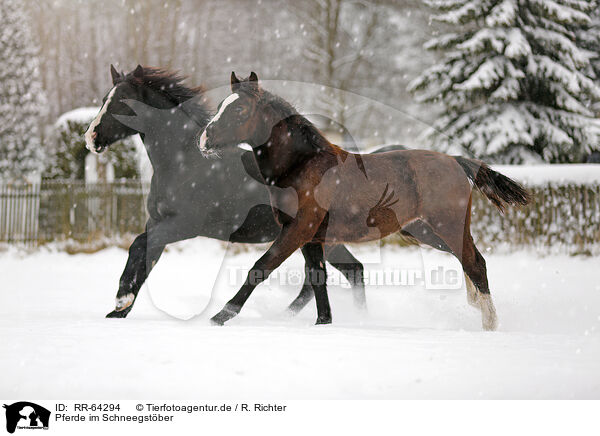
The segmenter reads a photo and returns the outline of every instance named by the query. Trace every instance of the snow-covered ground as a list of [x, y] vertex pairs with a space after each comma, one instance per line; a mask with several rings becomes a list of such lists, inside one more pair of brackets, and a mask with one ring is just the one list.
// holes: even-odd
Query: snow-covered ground
[[[0, 373], [0, 396], [6, 398], [66, 399], [213, 398], [356, 398], [600, 398], [600, 287], [597, 258], [559, 256], [541, 257], [525, 252], [486, 255], [491, 288], [500, 320], [499, 332], [482, 332], [479, 312], [467, 305], [464, 285], [459, 289], [425, 289], [414, 271], [458, 271], [454, 258], [429, 250], [384, 247], [378, 263], [378, 250], [371, 246], [352, 249], [371, 272], [401, 268], [406, 277], [416, 277], [414, 285], [367, 285], [368, 315], [361, 315], [352, 305], [351, 292], [342, 285], [330, 285], [334, 325], [314, 327], [315, 311], [314, 301], [294, 319], [285, 314], [285, 308], [299, 289], [296, 272], [302, 269], [302, 258], [296, 255], [284, 265], [276, 281], [258, 287], [239, 317], [222, 327], [211, 326], [207, 321], [236, 290], [242, 268], [247, 268], [259, 257], [260, 249], [228, 256], [217, 277], [224, 251], [219, 243], [204, 238], [179, 244], [163, 255], [127, 320], [107, 319], [127, 253], [114, 247], [94, 254], [71, 255], [42, 249], [26, 255], [13, 249], [0, 253]], [[192, 319], [182, 321], [205, 308], [214, 293], [207, 311]], [[329, 268], [331, 279], [342, 283], [337, 272]], [[293, 284], [280, 285], [282, 276]], [[455, 287], [451, 279], [444, 287]]]

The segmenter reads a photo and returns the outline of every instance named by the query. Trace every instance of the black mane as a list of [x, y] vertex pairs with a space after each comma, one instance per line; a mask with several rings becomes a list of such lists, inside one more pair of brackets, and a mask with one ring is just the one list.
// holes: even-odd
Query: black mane
[[206, 90], [201, 86], [190, 88], [183, 83], [187, 77], [182, 75], [175, 71], [152, 67], [143, 67], [144, 74], [141, 79], [134, 76], [132, 71], [123, 77], [124, 81], [132, 84], [145, 86], [164, 95], [176, 105], [181, 105], [186, 102], [190, 101], [185, 107], [193, 110], [195, 117], [201, 116], [195, 121], [207, 123], [210, 117], [210, 112], [206, 100], [200, 97]]
[[286, 123], [287, 127], [298, 129], [310, 145], [317, 150], [327, 149], [327, 147], [332, 145], [327, 140], [318, 128], [305, 117], [300, 114], [292, 105], [281, 97], [273, 94], [265, 90], [261, 89], [260, 94], [259, 104], [264, 107], [269, 106], [279, 115], [281, 120]]

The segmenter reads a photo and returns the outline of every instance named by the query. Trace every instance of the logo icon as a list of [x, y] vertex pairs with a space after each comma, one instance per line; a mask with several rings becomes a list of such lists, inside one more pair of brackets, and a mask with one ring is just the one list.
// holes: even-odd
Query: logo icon
[[8, 405], [2, 405], [6, 410], [6, 428], [9, 433], [14, 433], [16, 429], [48, 429], [49, 421], [51, 412], [45, 408], [34, 403], [23, 401]]

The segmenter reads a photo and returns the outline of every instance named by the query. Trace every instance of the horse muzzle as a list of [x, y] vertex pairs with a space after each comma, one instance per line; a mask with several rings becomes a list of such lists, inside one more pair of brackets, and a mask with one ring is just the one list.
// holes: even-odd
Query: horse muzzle
[[96, 144], [95, 140], [97, 139], [98, 133], [94, 131], [95, 132], [91, 132], [87, 131], [85, 135], [86, 148], [93, 153], [97, 154], [101, 153], [106, 149], [106, 145], [102, 145]]

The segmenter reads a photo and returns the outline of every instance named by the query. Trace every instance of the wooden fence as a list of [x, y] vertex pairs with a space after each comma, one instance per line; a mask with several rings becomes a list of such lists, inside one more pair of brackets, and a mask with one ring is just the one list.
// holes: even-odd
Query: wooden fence
[[40, 200], [40, 184], [0, 184], [0, 242], [5, 242], [15, 244], [27, 244], [31, 243], [37, 239], [38, 229], [38, 216]]
[[25, 245], [36, 245], [54, 241], [72, 240], [81, 243], [89, 243], [100, 240], [114, 240], [142, 232], [146, 221], [146, 211], [145, 200], [149, 187], [139, 182], [125, 182], [88, 184], [77, 181], [44, 181], [40, 184], [26, 185], [8, 185], [0, 186], [0, 242], [15, 243]]
[[508, 244], [515, 248], [533, 247], [542, 252], [558, 251], [573, 254], [590, 254], [600, 252], [600, 185], [585, 185], [549, 183], [549, 184], [529, 188], [534, 197], [532, 204], [525, 208], [508, 208], [503, 216], [495, 209], [488, 200], [478, 193], [474, 195], [473, 203], [472, 232], [477, 243], [484, 247], [496, 247], [500, 244]]
[[[36, 245], [54, 241], [74, 241], [81, 244], [91, 244], [103, 240], [114, 241], [123, 238], [129, 239], [142, 231], [147, 217], [145, 201], [149, 186], [138, 182], [121, 182], [106, 184], [86, 184], [82, 182], [67, 182], [45, 181], [40, 184], [28, 185], [0, 185], [0, 242], [27, 245]], [[572, 253], [600, 253], [600, 187], [596, 185], [549, 184], [531, 188], [535, 199], [532, 205], [527, 208], [508, 208], [506, 215], [501, 215], [488, 201], [478, 194], [474, 195], [472, 227], [474, 237], [480, 247], [496, 247], [505, 243], [512, 247], [533, 247], [542, 251], [555, 250]]]

